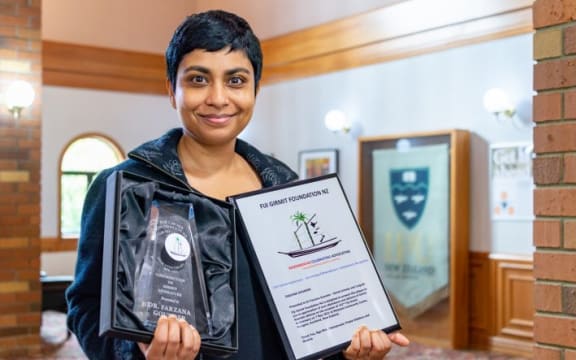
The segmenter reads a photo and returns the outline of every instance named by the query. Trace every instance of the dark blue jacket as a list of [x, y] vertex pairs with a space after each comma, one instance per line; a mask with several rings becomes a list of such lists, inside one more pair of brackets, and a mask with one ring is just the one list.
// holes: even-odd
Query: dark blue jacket
[[[182, 135], [182, 129], [172, 129], [160, 138], [143, 144], [129, 153], [127, 160], [112, 168], [102, 171], [96, 178], [90, 187], [85, 200], [81, 224], [75, 279], [66, 294], [69, 309], [68, 314], [68, 327], [77, 337], [81, 346], [90, 359], [139, 359], [144, 357], [134, 342], [106, 336], [99, 337], [100, 296], [105, 207], [106, 178], [116, 170], [125, 170], [148, 178], [194, 191], [187, 182], [177, 151], [177, 145]], [[227, 358], [233, 360], [281, 360], [286, 358], [282, 346], [281, 340], [276, 330], [262, 291], [251, 268], [243, 247], [239, 245], [237, 249], [238, 300], [239, 352]], [[237, 139], [235, 151], [245, 159], [260, 177], [264, 188], [285, 183], [297, 179], [297, 175], [283, 163], [262, 153], [244, 141]], [[202, 356], [204, 360], [212, 359], [207, 356]]]

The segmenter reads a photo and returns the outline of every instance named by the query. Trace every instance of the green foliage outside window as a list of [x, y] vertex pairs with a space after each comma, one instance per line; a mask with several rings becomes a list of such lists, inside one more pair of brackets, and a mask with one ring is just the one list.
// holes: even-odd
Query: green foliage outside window
[[94, 177], [103, 169], [113, 166], [122, 160], [123, 156], [114, 144], [102, 137], [96, 136], [88, 136], [76, 140], [69, 145], [64, 154], [61, 166], [61, 193], [60, 232], [62, 237], [76, 237], [79, 235], [81, 214], [84, 200], [89, 186]]
[[86, 176], [81, 174], [69, 174], [63, 173], [61, 179], [62, 198], [61, 201], [61, 232], [62, 236], [77, 236], [79, 231], [80, 219], [84, 198], [86, 194], [88, 186], [88, 180]]

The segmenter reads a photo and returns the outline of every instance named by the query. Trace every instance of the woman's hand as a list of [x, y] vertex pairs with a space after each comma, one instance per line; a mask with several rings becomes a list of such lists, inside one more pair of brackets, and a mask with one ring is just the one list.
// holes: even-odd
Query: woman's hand
[[349, 360], [382, 360], [390, 350], [393, 343], [402, 346], [406, 346], [409, 344], [409, 340], [403, 335], [398, 333], [387, 334], [380, 330], [369, 330], [366, 326], [361, 326], [355, 333], [352, 338], [351, 344], [343, 352], [344, 357]]
[[147, 359], [178, 360], [195, 359], [200, 349], [201, 339], [197, 330], [183, 319], [178, 319], [173, 314], [168, 317], [162, 315], [159, 319], [151, 344], [137, 343], [140, 349]]

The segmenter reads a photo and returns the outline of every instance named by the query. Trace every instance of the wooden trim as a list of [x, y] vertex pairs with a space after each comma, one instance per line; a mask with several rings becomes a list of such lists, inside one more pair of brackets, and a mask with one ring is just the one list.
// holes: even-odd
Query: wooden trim
[[490, 256], [493, 282], [495, 294], [494, 329], [491, 341], [491, 350], [519, 356], [532, 357], [533, 337], [534, 324], [533, 319], [534, 310], [533, 295], [534, 289], [533, 260], [528, 257], [508, 256], [495, 255]]
[[491, 286], [489, 253], [483, 252], [470, 252], [469, 259], [469, 310], [470, 314], [469, 331], [469, 339], [468, 348], [486, 350], [490, 348], [490, 343], [491, 329], [493, 328], [492, 319], [493, 308], [492, 307], [495, 302], [493, 299], [493, 291]]
[[[262, 84], [268, 84], [404, 58], [479, 42], [486, 41], [532, 32], [532, 0], [477, 0], [463, 2], [444, 0], [439, 3], [426, 0], [415, 0], [400, 3], [361, 14], [263, 41], [262, 46], [265, 59]], [[438, 12], [438, 9], [451, 9], [428, 17], [429, 12]]]
[[77, 246], [78, 238], [72, 238], [66, 239], [51, 237], [45, 237], [41, 239], [41, 252], [52, 252], [73, 251], [77, 251]]
[[533, 344], [532, 336], [533, 330], [533, 269], [533, 261], [531, 256], [504, 254], [494, 254], [471, 252], [469, 257], [470, 261], [470, 335], [469, 348], [492, 351], [531, 359]]
[[452, 297], [450, 305], [452, 340], [454, 348], [467, 348], [469, 339], [468, 335], [469, 319], [469, 285], [468, 281], [469, 271], [469, 222], [470, 154], [470, 132], [463, 130], [453, 130], [451, 134], [450, 158], [450, 243], [452, 247], [450, 255], [450, 293]]
[[520, 340], [513, 338], [495, 336], [491, 338], [491, 343], [490, 350], [494, 352], [512, 355], [527, 359], [533, 359], [533, 349], [534, 343], [530, 340]]
[[43, 61], [43, 85], [61, 86], [142, 93], [167, 95], [165, 82], [166, 76], [163, 56], [159, 54], [152, 54], [73, 44], [62, 43], [50, 41], [43, 41], [42, 53]]
[[[270, 39], [261, 41], [265, 60], [261, 84], [264, 85], [410, 57], [466, 45], [532, 32], [532, 0], [472, 0], [468, 1], [444, 0], [433, 2], [426, 0], [412, 0], [396, 4]], [[166, 95], [165, 80], [165, 64], [163, 55], [57, 42], [45, 40], [42, 44], [43, 68], [43, 84], [48, 85]], [[451, 10], [438, 12], [438, 8]], [[438, 13], [434, 16], [427, 16], [432, 12]]]

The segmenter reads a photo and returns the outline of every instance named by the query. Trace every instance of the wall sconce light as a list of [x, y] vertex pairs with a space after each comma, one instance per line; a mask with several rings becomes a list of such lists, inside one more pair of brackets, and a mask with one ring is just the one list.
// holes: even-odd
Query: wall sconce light
[[359, 124], [355, 122], [350, 121], [349, 117], [341, 110], [335, 109], [327, 112], [324, 118], [324, 123], [326, 128], [331, 131], [335, 133], [346, 134], [356, 138], [359, 134]]
[[4, 96], [4, 100], [6, 105], [14, 120], [18, 120], [20, 118], [22, 110], [28, 107], [32, 104], [34, 100], [35, 94], [34, 90], [31, 84], [25, 81], [21, 80], [17, 80], [10, 84], [6, 90]]
[[484, 94], [483, 101], [484, 106], [487, 111], [493, 113], [498, 120], [502, 120], [503, 118], [512, 119], [516, 114], [516, 110], [515, 106], [511, 101], [508, 96], [506, 92], [499, 88], [491, 88]]
[[336, 110], [331, 110], [327, 112], [324, 118], [324, 122], [327, 129], [333, 132], [340, 132], [345, 134], [350, 132], [351, 126], [349, 121], [346, 115], [343, 111], [335, 109]]

